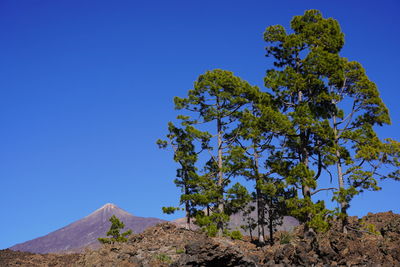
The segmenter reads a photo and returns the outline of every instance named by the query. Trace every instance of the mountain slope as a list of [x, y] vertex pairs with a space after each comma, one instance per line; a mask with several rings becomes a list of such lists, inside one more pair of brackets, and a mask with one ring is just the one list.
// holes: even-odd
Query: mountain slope
[[67, 252], [78, 251], [84, 247], [97, 247], [99, 244], [97, 238], [101, 237], [105, 237], [105, 233], [109, 230], [111, 224], [108, 220], [113, 215], [119, 218], [125, 225], [125, 229], [130, 229], [135, 233], [140, 233], [149, 227], [165, 221], [157, 218], [147, 218], [134, 216], [113, 204], [107, 204], [86, 217], [70, 224], [49, 234], [11, 247], [10, 249], [17, 251], [23, 251], [35, 253], [44, 253]]
[[[231, 215], [229, 220], [228, 227], [231, 230], [239, 230], [242, 234], [246, 235], [250, 235], [249, 231], [241, 228], [241, 225], [245, 224], [244, 220], [244, 215], [242, 211], [238, 212], [238, 213]], [[276, 231], [291, 231], [297, 226], [299, 226], [299, 221], [295, 218], [291, 216], [283, 216], [282, 224], [276, 227]], [[181, 227], [185, 227], [186, 223], [186, 217], [180, 218], [170, 221], [173, 223]], [[250, 205], [254, 206], [254, 210], [250, 213], [250, 217], [257, 221], [257, 208], [254, 202]], [[199, 228], [195, 225], [190, 225], [193, 230]], [[268, 228], [265, 229], [267, 236], [268, 234]], [[255, 235], [257, 231], [253, 230], [253, 235]]]

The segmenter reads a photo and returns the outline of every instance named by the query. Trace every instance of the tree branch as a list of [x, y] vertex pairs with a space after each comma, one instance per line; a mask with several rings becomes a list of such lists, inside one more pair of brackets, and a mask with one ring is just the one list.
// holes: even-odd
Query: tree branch
[[329, 188], [325, 188], [319, 189], [311, 193], [311, 195], [313, 195], [319, 192], [329, 190], [339, 190], [337, 188], [333, 187]]

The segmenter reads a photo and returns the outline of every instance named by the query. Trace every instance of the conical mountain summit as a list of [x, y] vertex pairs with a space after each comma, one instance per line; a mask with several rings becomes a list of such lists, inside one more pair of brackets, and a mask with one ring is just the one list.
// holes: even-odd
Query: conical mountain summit
[[48, 253], [73, 252], [82, 250], [85, 247], [95, 247], [99, 246], [98, 237], [104, 237], [110, 226], [109, 218], [114, 215], [120, 219], [125, 225], [125, 229], [130, 229], [135, 233], [141, 233], [147, 228], [166, 221], [156, 218], [147, 218], [135, 216], [113, 204], [109, 203], [106, 204], [89, 215], [62, 228], [46, 235], [26, 242], [15, 245], [9, 249], [19, 251], [23, 251], [35, 253]]

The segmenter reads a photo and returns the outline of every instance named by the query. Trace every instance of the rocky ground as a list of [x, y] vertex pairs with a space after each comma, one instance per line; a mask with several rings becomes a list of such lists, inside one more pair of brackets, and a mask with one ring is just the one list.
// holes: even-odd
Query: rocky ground
[[370, 214], [361, 219], [350, 217], [350, 227], [347, 234], [340, 233], [338, 226], [334, 225], [331, 230], [323, 234], [316, 234], [311, 231], [305, 232], [301, 225], [291, 232], [278, 232], [276, 235], [275, 246], [258, 247], [249, 240], [232, 240], [228, 238], [209, 238], [200, 232], [182, 229], [167, 223], [161, 224], [151, 228], [140, 234], [132, 235], [128, 242], [123, 244], [106, 245], [98, 250], [88, 250], [80, 254], [59, 255], [53, 254], [33, 254], [6, 250], [0, 251], [0, 266], [163, 266], [400, 266], [400, 215], [387, 212], [386, 213]]

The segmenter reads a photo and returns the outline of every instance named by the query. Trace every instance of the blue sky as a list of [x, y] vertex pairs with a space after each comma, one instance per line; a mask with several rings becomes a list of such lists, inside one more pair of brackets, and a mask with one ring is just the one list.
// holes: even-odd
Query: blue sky
[[[377, 83], [384, 101], [390, 110], [393, 126], [377, 129], [381, 137], [391, 137], [400, 141], [400, 111], [398, 94], [400, 31], [398, 22], [399, 2], [395, 0], [375, 1], [166, 1], [87, 1], [1, 0], [0, 5], [0, 200], [2, 207], [2, 219], [0, 223], [0, 249], [46, 234], [87, 215], [107, 202], [111, 202], [138, 216], [172, 219], [178, 217], [161, 214], [161, 206], [177, 203], [179, 192], [173, 183], [176, 168], [171, 153], [158, 149], [154, 141], [166, 135], [166, 124], [178, 114], [173, 109], [173, 96], [186, 96], [197, 76], [208, 70], [218, 68], [230, 70], [251, 83], [262, 87], [265, 70], [271, 67], [271, 62], [265, 58], [262, 34], [267, 26], [277, 24], [288, 26], [292, 16], [302, 14], [307, 9], [320, 9], [325, 17], [332, 17], [338, 20], [346, 36], [346, 43], [341, 55], [362, 63], [371, 79]], [[366, 193], [356, 198], [350, 210], [351, 215], [364, 215], [369, 211], [374, 212], [392, 210], [400, 214], [400, 183], [384, 182], [382, 192]]]

